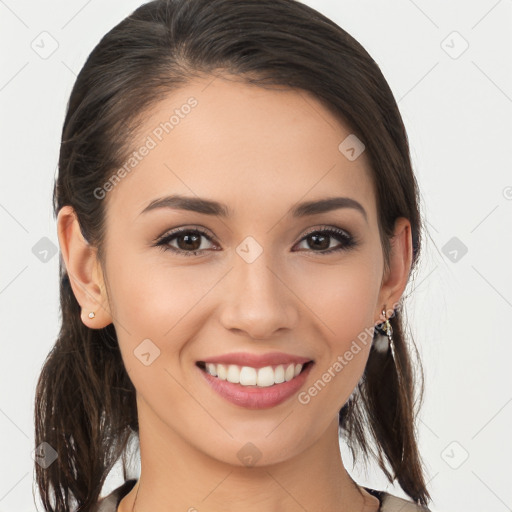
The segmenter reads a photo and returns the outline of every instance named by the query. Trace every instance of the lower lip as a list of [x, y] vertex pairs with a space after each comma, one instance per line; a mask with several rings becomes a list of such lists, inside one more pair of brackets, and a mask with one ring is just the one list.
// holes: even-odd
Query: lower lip
[[278, 405], [285, 401], [297, 392], [304, 383], [308, 375], [313, 363], [309, 363], [307, 367], [298, 376], [293, 378], [292, 380], [266, 387], [248, 386], [233, 383], [214, 377], [198, 367], [198, 369], [211, 387], [221, 396], [235, 405], [251, 409], [263, 409], [273, 407]]

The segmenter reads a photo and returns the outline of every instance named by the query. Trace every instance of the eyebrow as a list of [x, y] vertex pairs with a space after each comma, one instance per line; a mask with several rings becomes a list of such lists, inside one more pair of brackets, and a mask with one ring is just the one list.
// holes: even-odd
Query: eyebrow
[[[219, 202], [202, 198], [177, 195], [172, 195], [153, 200], [141, 211], [140, 215], [159, 208], [166, 208], [192, 211], [197, 213], [225, 218], [231, 217], [232, 213], [228, 206]], [[291, 208], [289, 212], [295, 218], [300, 218], [344, 208], [350, 208], [355, 209], [361, 213], [368, 223], [367, 213], [363, 206], [357, 201], [351, 198], [345, 197], [333, 197], [313, 201], [303, 202]]]

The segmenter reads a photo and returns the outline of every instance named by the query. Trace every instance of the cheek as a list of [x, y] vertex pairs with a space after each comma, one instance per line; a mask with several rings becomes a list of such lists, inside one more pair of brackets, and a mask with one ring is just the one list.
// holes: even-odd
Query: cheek
[[156, 257], [126, 254], [110, 265], [109, 280], [111, 291], [111, 301], [114, 305], [114, 324], [125, 366], [136, 387], [144, 394], [154, 389], [169, 384], [169, 375], [162, 370], [167, 369], [171, 371], [180, 365], [182, 351], [202, 323], [196, 320], [204, 314], [205, 297], [219, 279], [215, 273], [199, 265], [181, 266], [166, 264], [165, 257], [161, 255]]
[[196, 307], [200, 307], [201, 298], [205, 296], [217, 280], [210, 272], [202, 271], [200, 266], [182, 266], [166, 264], [165, 256], [158, 253], [149, 255], [124, 255], [115, 262], [111, 262], [109, 273], [109, 281], [115, 318], [114, 322], [126, 327], [131, 334], [147, 337], [150, 333], [159, 338], [168, 337], [176, 324]]
[[[342, 406], [348, 398], [362, 376], [368, 357], [372, 341], [373, 318], [378, 296], [380, 281], [378, 277], [378, 269], [372, 269], [372, 261], [361, 256], [353, 259], [345, 265], [320, 267], [308, 275], [301, 292], [301, 297], [308, 297], [304, 302], [314, 314], [318, 340], [324, 340], [315, 371], [315, 382], [320, 379], [316, 393], [323, 396], [318, 401]], [[307, 296], [306, 289], [312, 290]], [[311, 288], [311, 282], [316, 285]]]
[[337, 265], [320, 265], [316, 268], [312, 267], [304, 271], [305, 277], [297, 281], [300, 285], [296, 293], [317, 318], [325, 333], [325, 337], [335, 344], [337, 339], [341, 349], [345, 342], [355, 337], [367, 327], [374, 326], [374, 314], [380, 287], [380, 278], [377, 267], [374, 262], [363, 254], [358, 254]]

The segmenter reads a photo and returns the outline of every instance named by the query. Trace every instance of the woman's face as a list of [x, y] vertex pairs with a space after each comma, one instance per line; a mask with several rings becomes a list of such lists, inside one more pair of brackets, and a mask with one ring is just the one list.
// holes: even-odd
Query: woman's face
[[[190, 84], [161, 101], [148, 113], [132, 147], [135, 152], [114, 186], [105, 185], [107, 206], [104, 277], [107, 285], [109, 306], [127, 371], [136, 389], [140, 429], [152, 433], [154, 443], [180, 443], [220, 461], [236, 464], [270, 464], [290, 458], [321, 441], [337, 424], [337, 415], [362, 376], [372, 340], [367, 331], [377, 323], [383, 306], [400, 297], [402, 289], [381, 288], [384, 266], [377, 222], [376, 201], [366, 155], [348, 141], [338, 148], [350, 134], [320, 102], [304, 91], [269, 90], [222, 78], [210, 79]], [[245, 386], [207, 375], [199, 362], [213, 359], [224, 364], [228, 380], [261, 383]], [[351, 199], [335, 208], [301, 208], [301, 204], [342, 197]], [[286, 382], [286, 368], [300, 360], [311, 361], [297, 377]], [[187, 198], [166, 205], [154, 203], [172, 195]], [[228, 365], [234, 362], [249, 367], [240, 373]], [[268, 385], [284, 378], [278, 366], [282, 363], [285, 383]], [[212, 373], [222, 374], [222, 367], [211, 365]], [[178, 227], [185, 232], [169, 237]], [[249, 358], [270, 354], [270, 359]], [[235, 353], [241, 355], [239, 360], [229, 358]], [[199, 200], [210, 203], [199, 207]]]

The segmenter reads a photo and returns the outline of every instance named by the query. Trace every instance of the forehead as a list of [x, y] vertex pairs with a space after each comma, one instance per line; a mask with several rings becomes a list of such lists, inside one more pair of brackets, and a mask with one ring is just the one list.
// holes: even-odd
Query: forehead
[[142, 121], [130, 144], [131, 152], [125, 163], [123, 176], [107, 195], [109, 212], [122, 211], [126, 221], [134, 220], [150, 201], [169, 194], [178, 194], [203, 197], [224, 202], [235, 215], [259, 216], [263, 209], [284, 212], [297, 202], [341, 195], [351, 197], [362, 203], [370, 217], [375, 216], [374, 189], [365, 152], [351, 162], [339, 149], [339, 144], [351, 134], [350, 130], [309, 92], [283, 88], [267, 89], [237, 80], [211, 77], [194, 81], [164, 97], [143, 115]]

